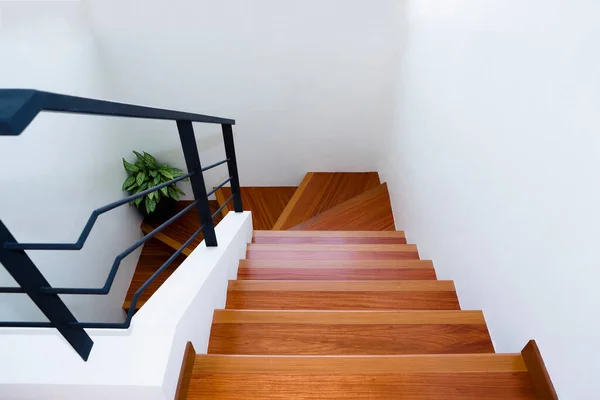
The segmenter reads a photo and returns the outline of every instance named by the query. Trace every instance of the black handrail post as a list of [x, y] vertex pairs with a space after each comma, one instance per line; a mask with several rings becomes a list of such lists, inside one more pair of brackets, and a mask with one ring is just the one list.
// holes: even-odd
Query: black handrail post
[[44, 314], [52, 325], [60, 332], [67, 341], [86, 362], [93, 346], [92, 340], [83, 328], [72, 326], [78, 321], [58, 295], [54, 294], [42, 293], [39, 288], [51, 286], [24, 250], [11, 250], [3, 248], [5, 242], [17, 242], [6, 226], [0, 220], [0, 262], [35, 304]]
[[233, 196], [234, 209], [236, 213], [242, 212], [243, 210], [242, 202], [239, 179], [234, 143], [232, 125], [230, 124], [222, 124], [222, 129], [225, 148], [226, 156], [228, 163], [229, 174], [231, 178], [231, 187]]
[[205, 226], [203, 231], [205, 243], [207, 247], [217, 247], [217, 241], [208, 200], [207, 193], [197, 146], [194, 133], [192, 122], [188, 120], [177, 120], [177, 125], [188, 172], [195, 172], [190, 178], [192, 189], [197, 205], [200, 221]]

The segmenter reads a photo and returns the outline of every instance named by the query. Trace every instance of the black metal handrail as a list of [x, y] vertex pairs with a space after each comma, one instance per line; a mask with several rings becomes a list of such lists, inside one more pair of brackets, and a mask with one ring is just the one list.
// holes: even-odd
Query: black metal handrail
[[[84, 328], [129, 328], [140, 295], [187, 247], [202, 232], [207, 247], [217, 246], [213, 220], [229, 202], [233, 200], [235, 212], [242, 212], [242, 205], [232, 127], [234, 120], [204, 115], [105, 101], [25, 89], [0, 89], [0, 135], [20, 135], [36, 116], [43, 111], [176, 121], [188, 172], [180, 177], [119, 200], [97, 209], [92, 212], [77, 241], [72, 243], [19, 243], [0, 219], [0, 261], [20, 287], [0, 287], [0, 293], [26, 293], [50, 321], [47, 322], [9, 321], [0, 323], [0, 327], [29, 327], [56, 328], [82, 357], [86, 361], [94, 344]], [[84, 245], [99, 215], [187, 178], [190, 180], [195, 200], [191, 204], [117, 255], [108, 274], [105, 284], [100, 288], [88, 288], [52, 287], [24, 250], [80, 250]], [[78, 321], [58, 295], [63, 294], [88, 295], [105, 295], [109, 293], [122, 260], [168, 226], [194, 208], [198, 211], [201, 226], [134, 294], [124, 322], [115, 323]], [[221, 124], [226, 155], [226, 159], [202, 168], [193, 130], [192, 122], [214, 123]], [[229, 176], [226, 180], [207, 193], [202, 172], [227, 163]], [[216, 212], [211, 214], [207, 198], [228, 183], [232, 186], [232, 194]]]

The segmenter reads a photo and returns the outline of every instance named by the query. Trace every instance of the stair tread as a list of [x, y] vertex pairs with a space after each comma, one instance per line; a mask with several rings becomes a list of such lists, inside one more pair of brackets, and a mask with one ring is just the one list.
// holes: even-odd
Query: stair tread
[[339, 291], [343, 292], [352, 291], [378, 291], [382, 292], [395, 291], [455, 291], [454, 281], [448, 280], [436, 280], [414, 281], [409, 280], [389, 281], [284, 281], [275, 281], [269, 280], [265, 281], [255, 280], [250, 281], [232, 280], [229, 283], [228, 289], [232, 291], [238, 290], [242, 291], [287, 291], [291, 292], [300, 291]]
[[229, 282], [226, 309], [283, 310], [461, 310], [453, 282], [432, 280], [373, 281], [273, 281], [240, 280]]
[[214, 316], [208, 350], [208, 354], [289, 355], [364, 355], [425, 354], [494, 353], [494, 348], [481, 311], [275, 311], [216, 310]]
[[384, 183], [333, 207], [313, 217], [291, 227], [288, 229], [295, 230], [361, 230], [384, 231], [393, 231], [395, 228], [395, 224], [388, 191], [387, 185]]
[[[162, 242], [177, 251], [201, 226], [200, 219], [196, 208], [194, 207], [187, 212], [176, 221], [171, 224], [155, 235], [154, 238]], [[183, 251], [183, 255], [187, 256], [205, 239], [201, 232]], [[141, 226], [142, 233], [148, 234], [158, 227], [161, 223], [149, 223], [144, 221]], [[177, 203], [177, 212], [181, 211], [191, 204], [193, 201], [182, 200]], [[217, 202], [213, 200], [209, 200], [209, 206], [212, 213], [216, 212], [219, 206]], [[213, 221], [216, 226], [222, 218], [218, 214]]]
[[431, 400], [445, 398], [459, 398], [464, 400], [497, 399], [532, 400], [536, 398], [522, 357], [518, 354], [467, 354], [463, 355], [407, 355], [385, 356], [281, 356], [197, 355], [194, 363], [188, 399], [370, 399]]
[[419, 259], [417, 246], [412, 244], [308, 244], [304, 243], [298, 244], [258, 244], [252, 243], [247, 246], [246, 259], [306, 259], [367, 259], [371, 260], [382, 259]]
[[[271, 229], [293, 196], [297, 189], [295, 186], [274, 186], [270, 187], [240, 187], [243, 207], [244, 210], [252, 212], [253, 227], [256, 229]], [[232, 192], [230, 187], [224, 187], [215, 192], [217, 201], [220, 207], [230, 197]], [[221, 213], [223, 217], [229, 212], [233, 210], [233, 205], [230, 201], [223, 209]]]
[[253, 237], [253, 243], [270, 244], [297, 244], [301, 243], [330, 244], [406, 244], [406, 238], [404, 232], [400, 231], [255, 231]]
[[403, 260], [399, 259], [385, 260], [334, 260], [323, 259], [311, 260], [301, 260], [289, 259], [275, 260], [271, 259], [267, 260], [257, 259], [240, 259], [239, 264], [240, 268], [324, 268], [346, 268], [350, 269], [355, 268], [420, 268], [426, 269], [433, 268], [433, 262], [430, 260]]
[[366, 191], [380, 184], [378, 172], [353, 173], [337, 172], [308, 172], [291, 199], [272, 228], [276, 230], [284, 230], [290, 228]]

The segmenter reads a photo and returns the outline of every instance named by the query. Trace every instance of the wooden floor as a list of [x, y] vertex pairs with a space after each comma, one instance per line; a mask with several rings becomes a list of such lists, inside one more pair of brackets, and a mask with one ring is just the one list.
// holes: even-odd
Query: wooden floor
[[[243, 210], [252, 211], [253, 228], [257, 230], [271, 230], [273, 226], [296, 191], [297, 187], [242, 187], [241, 192]], [[224, 187], [215, 192], [219, 206], [223, 204], [231, 195], [231, 187]], [[222, 210], [223, 218], [228, 212], [233, 210], [233, 206], [230, 201]]]
[[327, 210], [379, 185], [379, 177], [376, 172], [360, 173], [316, 173], [310, 172], [305, 177], [278, 219], [272, 229], [277, 230], [286, 230], [322, 213]]
[[[196, 208], [194, 207], [177, 220], [155, 236], [156, 239], [164, 243], [175, 250], [179, 249], [201, 226], [200, 219]], [[183, 252], [184, 255], [189, 255], [204, 238], [201, 232]], [[143, 233], [148, 234], [159, 226], [159, 223], [150, 223], [144, 222], [141, 226]], [[209, 203], [210, 209], [213, 214], [219, 209], [218, 201], [212, 200]], [[180, 201], [178, 204], [177, 212], [181, 211], [191, 204], [191, 201]], [[216, 226], [223, 217], [217, 214], [213, 221]]]
[[292, 227], [289, 229], [296, 230], [355, 231], [363, 231], [367, 230], [376, 231], [391, 231], [395, 230], [395, 225], [387, 185], [384, 183], [370, 190], [364, 192], [346, 201]]

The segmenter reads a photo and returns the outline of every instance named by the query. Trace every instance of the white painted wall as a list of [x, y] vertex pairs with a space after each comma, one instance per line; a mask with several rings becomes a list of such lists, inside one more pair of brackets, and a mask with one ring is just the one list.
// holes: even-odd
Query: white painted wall
[[226, 297], [228, 280], [236, 278], [239, 259], [244, 257], [246, 248], [252, 237], [252, 221], [250, 212], [238, 214], [231, 212], [215, 227], [219, 246], [208, 248], [200, 244], [143, 306], [134, 317], [128, 330], [87, 330], [94, 341], [94, 346], [87, 362], [83, 362], [55, 329], [0, 329], [0, 397], [4, 400], [104, 400], [108, 399], [121, 400], [139, 399], [150, 400], [170, 400], [174, 397], [186, 343], [191, 340], [197, 353], [206, 354], [214, 310], [224, 308]]
[[[120, 158], [136, 147], [135, 139], [124, 132], [118, 119], [42, 113], [20, 137], [0, 136], [0, 165], [3, 171], [0, 175], [0, 217], [19, 241], [75, 242], [93, 209], [123, 197], [121, 185], [125, 175]], [[0, 30], [0, 88], [32, 88], [98, 98], [110, 98], [113, 85], [103, 69], [103, 62], [79, 2], [0, 2], [1, 23]], [[100, 217], [82, 251], [68, 252], [28, 252], [53, 286], [101, 287], [116, 255], [139, 237], [139, 219], [133, 209], [123, 207]], [[76, 317], [90, 321], [120, 321], [123, 317], [121, 306], [139, 254], [135, 253], [124, 260], [109, 296], [63, 296]], [[0, 294], [0, 320], [41, 320], [45, 318], [25, 295]], [[15, 283], [4, 268], [0, 267], [0, 286]]]
[[[297, 2], [270, 0], [216, 2], [207, 0], [145, 1], [143, 7], [135, 0], [91, 0], [87, 2], [90, 18], [120, 92], [118, 99], [232, 118], [238, 120], [235, 128], [239, 167], [242, 185], [297, 185], [307, 171], [368, 171], [377, 169], [378, 145], [391, 120], [392, 79], [394, 71], [394, 1], [340, 0], [312, 0]], [[141, 132], [149, 138], [144, 147], [176, 164], [183, 164], [180, 147], [173, 124], [136, 123], [131, 126], [131, 132]], [[223, 153], [219, 126], [198, 126], [203, 162], [219, 161]], [[217, 183], [227, 176], [224, 168], [207, 175], [208, 185]]]
[[401, 2], [399, 30], [400, 66], [398, 70], [394, 130], [384, 144], [387, 155], [381, 167], [382, 178], [388, 181], [398, 228], [406, 230], [410, 241], [418, 243], [423, 257], [433, 259], [441, 279], [455, 279], [463, 309], [483, 309], [498, 352], [519, 352], [529, 338], [536, 338], [561, 399], [571, 400], [595, 399], [600, 389], [597, 366], [600, 355], [598, 340], [600, 296], [597, 286], [600, 279], [600, 191], [599, 187], [600, 155], [600, 56], [597, 50], [600, 39], [600, 3], [592, 0], [558, 1], [518, 1], [413, 0]]

